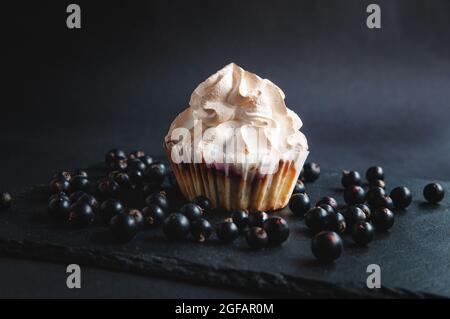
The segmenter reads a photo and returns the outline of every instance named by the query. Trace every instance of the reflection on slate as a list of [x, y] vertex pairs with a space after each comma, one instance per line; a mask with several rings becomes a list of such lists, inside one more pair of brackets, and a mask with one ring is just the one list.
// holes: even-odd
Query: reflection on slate
[[[259, 251], [250, 251], [242, 237], [232, 245], [220, 245], [215, 238], [204, 244], [197, 244], [190, 241], [170, 242], [165, 239], [160, 229], [142, 231], [135, 239], [126, 244], [117, 244], [111, 241], [106, 227], [94, 226], [79, 230], [68, 230], [49, 222], [46, 211], [46, 186], [36, 186], [18, 195], [13, 210], [0, 215], [0, 252], [14, 256], [97, 267], [139, 274], [173, 278], [202, 284], [224, 286], [235, 289], [255, 291], [270, 296], [305, 297], [416, 297], [442, 296], [450, 297], [450, 259], [447, 242], [450, 218], [447, 198], [441, 205], [431, 206], [423, 203], [421, 193], [425, 181], [390, 177], [387, 181], [389, 188], [400, 185], [410, 186], [415, 200], [407, 211], [397, 213], [396, 222], [390, 232], [378, 235], [368, 248], [355, 247], [349, 238], [345, 237], [345, 250], [341, 258], [331, 265], [320, 265], [310, 253], [310, 236], [303, 222], [291, 216], [287, 208], [276, 213], [286, 218], [290, 224], [291, 236], [283, 246]], [[342, 203], [342, 194], [339, 188], [340, 174], [324, 172], [316, 183], [306, 185], [313, 201], [325, 195], [335, 196]], [[366, 287], [366, 269], [369, 264], [379, 264], [381, 268], [382, 288], [370, 290]], [[207, 219], [217, 222], [226, 215], [209, 213]], [[176, 208], [181, 203], [179, 199], [172, 202]], [[450, 189], [450, 183], [443, 183], [444, 187]]]

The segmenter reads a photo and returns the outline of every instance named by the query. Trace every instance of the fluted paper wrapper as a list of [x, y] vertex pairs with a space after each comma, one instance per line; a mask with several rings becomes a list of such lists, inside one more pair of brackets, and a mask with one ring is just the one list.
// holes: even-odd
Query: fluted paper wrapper
[[251, 169], [243, 169], [241, 164], [238, 169], [235, 164], [195, 163], [182, 163], [178, 164], [172, 161], [170, 150], [165, 146], [170, 164], [182, 194], [189, 200], [201, 195], [208, 197], [214, 209], [226, 211], [246, 210], [251, 211], [264, 211], [281, 209], [287, 205], [309, 151], [305, 151], [298, 154], [298, 159], [286, 161], [280, 160], [278, 164], [278, 169], [272, 174], [261, 174], [258, 166], [252, 165]]

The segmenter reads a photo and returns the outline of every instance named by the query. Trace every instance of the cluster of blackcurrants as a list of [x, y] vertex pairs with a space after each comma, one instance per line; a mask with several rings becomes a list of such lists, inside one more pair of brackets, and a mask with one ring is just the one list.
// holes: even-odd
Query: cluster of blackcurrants
[[[230, 217], [215, 225], [215, 232], [218, 240], [224, 244], [229, 244], [233, 242], [238, 238], [240, 234], [243, 234], [249, 247], [255, 249], [279, 245], [286, 241], [289, 236], [289, 227], [287, 222], [282, 218], [277, 216], [269, 217], [267, 213], [263, 212], [257, 212], [249, 214], [245, 211], [237, 211], [232, 213]], [[178, 213], [173, 213], [167, 217], [163, 224], [163, 231], [167, 238], [174, 240], [182, 240], [187, 238], [191, 234], [194, 241], [199, 242], [204, 242], [212, 235], [214, 227], [207, 219], [203, 218], [203, 212], [209, 208], [204, 205], [206, 202], [210, 206], [209, 200], [203, 196], [195, 198], [192, 203], [188, 203], [182, 206]]]
[[[345, 206], [340, 207], [335, 199], [331, 197], [322, 197], [313, 208], [302, 180], [298, 181], [290, 200], [289, 207], [295, 216], [304, 218], [305, 223], [314, 235], [311, 246], [313, 254], [321, 261], [330, 262], [336, 259], [341, 255], [343, 248], [343, 243], [341, 236], [345, 234], [350, 234], [354, 242], [358, 245], [366, 245], [373, 240], [375, 231], [383, 232], [388, 230], [393, 226], [395, 218], [394, 210], [402, 210], [408, 207], [412, 201], [411, 191], [406, 187], [402, 186], [394, 188], [388, 195], [385, 190], [384, 173], [381, 167], [376, 166], [369, 168], [366, 172], [368, 187], [367, 191], [363, 188], [361, 175], [356, 171], [342, 171], [341, 185], [345, 188], [344, 195]], [[436, 183], [432, 183], [425, 186], [423, 193], [426, 200], [432, 203], [437, 203], [443, 199], [444, 191], [441, 185]], [[305, 165], [305, 172], [318, 165]]]
[[[127, 241], [134, 237], [138, 231], [144, 227], [159, 223], [165, 218], [164, 211], [168, 209], [168, 201], [164, 192], [160, 192], [163, 181], [169, 174], [169, 179], [173, 184], [173, 178], [171, 178], [165, 165], [159, 162], [155, 162], [142, 151], [134, 151], [127, 155], [122, 150], [114, 149], [106, 153], [105, 160], [108, 174], [94, 181], [90, 179], [87, 172], [82, 170], [71, 172], [62, 172], [55, 174], [49, 184], [50, 196], [48, 202], [48, 211], [53, 219], [63, 223], [72, 228], [81, 228], [94, 223], [110, 226], [115, 238], [120, 241]], [[142, 194], [145, 199], [145, 208], [141, 210], [133, 208], [126, 208], [119, 197], [127, 192], [136, 192]]]

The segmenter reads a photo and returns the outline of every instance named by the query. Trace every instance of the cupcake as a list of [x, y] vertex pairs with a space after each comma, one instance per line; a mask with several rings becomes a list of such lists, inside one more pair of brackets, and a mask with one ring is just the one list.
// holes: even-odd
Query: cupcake
[[171, 166], [182, 193], [189, 201], [200, 195], [208, 197], [215, 209], [229, 211], [237, 210], [258, 211], [276, 210], [286, 206], [308, 154], [307, 138], [299, 131], [302, 125], [300, 118], [285, 105], [283, 91], [270, 81], [247, 71], [235, 64], [231, 63], [201, 83], [192, 93], [188, 108], [178, 115], [172, 123], [164, 141], [164, 146]]

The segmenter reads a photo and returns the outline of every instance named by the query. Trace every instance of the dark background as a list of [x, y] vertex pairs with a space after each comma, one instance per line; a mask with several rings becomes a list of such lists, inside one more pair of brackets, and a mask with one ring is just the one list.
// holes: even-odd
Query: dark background
[[[119, 147], [129, 150], [141, 148], [152, 154], [162, 154], [162, 141], [172, 119], [187, 106], [191, 92], [199, 83], [228, 63], [233, 62], [279, 85], [285, 91], [287, 105], [299, 114], [304, 124], [302, 130], [307, 136], [311, 152], [309, 160], [317, 161], [324, 169], [339, 170], [345, 168], [363, 170], [373, 164], [382, 165], [388, 173], [432, 179], [450, 180], [450, 1], [440, 1], [349, 1], [196, 1], [76, 1], [82, 10], [82, 30], [66, 28], [66, 6], [73, 1], [0, 1], [0, 73], [1, 79], [0, 112], [0, 189], [16, 192], [32, 184], [46, 182], [53, 171], [82, 167], [101, 159], [108, 148]], [[54, 295], [59, 288], [64, 295], [64, 283], [47, 286], [44, 290], [24, 288], [29, 280], [21, 280], [14, 291], [19, 295]], [[372, 31], [365, 26], [368, 3], [378, 3], [382, 10], [382, 29]], [[103, 284], [88, 291], [88, 295], [98, 296], [100, 291], [118, 291], [113, 288], [105, 289], [111, 276], [126, 283], [133, 279], [91, 269]], [[28, 264], [5, 260], [0, 264], [2, 269], [14, 269], [9, 278], [31, 269]], [[38, 264], [48, 282], [54, 266]], [[200, 290], [189, 287], [182, 296], [197, 296]]]

